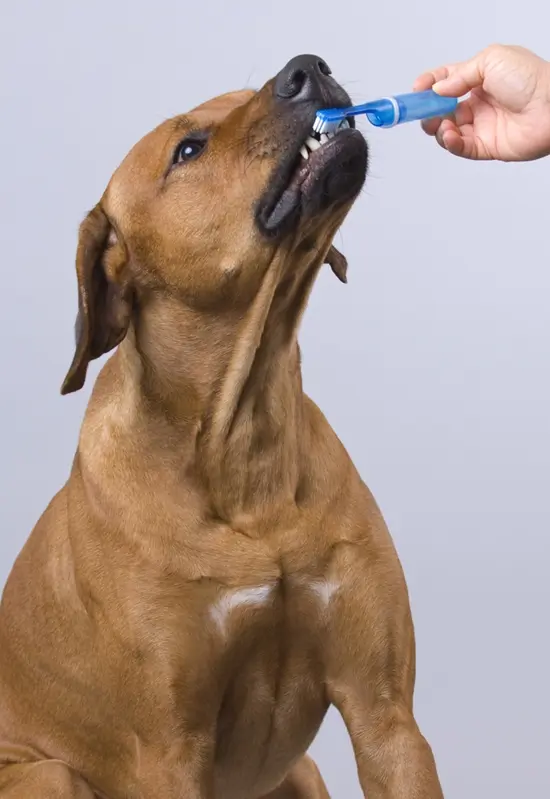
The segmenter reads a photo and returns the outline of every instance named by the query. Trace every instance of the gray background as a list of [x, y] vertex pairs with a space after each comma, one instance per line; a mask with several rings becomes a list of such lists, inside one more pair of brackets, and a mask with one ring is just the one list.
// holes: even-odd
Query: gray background
[[[447, 799], [550, 795], [548, 716], [550, 712], [548, 614], [550, 427], [550, 267], [548, 249], [550, 160], [528, 165], [469, 164], [447, 155], [414, 125], [387, 131], [369, 130], [373, 174], [337, 241], [350, 260], [350, 285], [342, 288], [327, 269], [319, 281], [302, 330], [306, 387], [326, 412], [379, 501], [397, 544], [409, 582], [418, 638], [417, 716], [435, 751]], [[41, 511], [67, 476], [92, 379], [81, 394], [61, 400], [57, 390], [71, 358], [76, 295], [73, 268], [77, 226], [130, 146], [159, 121], [221, 91], [263, 82], [295, 54], [314, 51], [325, 58], [356, 100], [407, 90], [420, 70], [469, 56], [491, 41], [522, 43], [549, 58], [550, 5], [544, 0], [464, 0], [460, 3], [349, 0], [309, 3], [211, 0], [207, 3], [2, 0], [0, 15], [0, 138], [2, 157], [0, 209], [2, 385], [0, 396], [0, 584]], [[350, 745], [341, 719], [331, 712], [312, 749], [335, 799], [360, 797]]]

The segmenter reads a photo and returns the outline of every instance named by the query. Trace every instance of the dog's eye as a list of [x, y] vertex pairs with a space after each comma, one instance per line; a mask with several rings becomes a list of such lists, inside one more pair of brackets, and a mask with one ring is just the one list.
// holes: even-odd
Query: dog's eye
[[174, 164], [191, 161], [197, 158], [205, 149], [207, 142], [206, 138], [188, 137], [181, 142], [177, 147], [174, 154]]

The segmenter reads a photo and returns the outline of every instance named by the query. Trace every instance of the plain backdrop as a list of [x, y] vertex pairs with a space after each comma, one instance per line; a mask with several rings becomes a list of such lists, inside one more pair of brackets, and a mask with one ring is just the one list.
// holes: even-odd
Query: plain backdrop
[[[306, 388], [324, 410], [376, 496], [394, 536], [407, 575], [418, 637], [417, 717], [435, 752], [447, 799], [509, 799], [550, 796], [548, 716], [550, 712], [549, 657], [550, 297], [550, 160], [524, 165], [471, 164], [444, 153], [414, 124], [387, 131], [367, 130], [372, 152], [371, 177], [336, 242], [350, 260], [349, 286], [341, 286], [326, 268], [316, 288], [301, 333]], [[427, 68], [467, 57], [493, 41], [523, 44], [550, 58], [550, 5], [544, 0], [463, 0], [442, 6], [440, 0], [342, 0], [311, 3], [210, 0], [200, 3], [94, 0], [2, 0], [0, 11], [1, 276], [0, 509], [0, 585], [40, 513], [68, 475], [95, 368], [83, 392], [62, 400], [58, 390], [72, 354], [76, 293], [74, 258], [77, 226], [130, 146], [158, 122], [222, 91], [263, 83], [297, 53], [314, 52], [325, 58], [356, 101], [408, 90], [417, 74]], [[312, 749], [334, 799], [358, 799], [360, 795], [350, 743], [340, 718], [331, 711]]]

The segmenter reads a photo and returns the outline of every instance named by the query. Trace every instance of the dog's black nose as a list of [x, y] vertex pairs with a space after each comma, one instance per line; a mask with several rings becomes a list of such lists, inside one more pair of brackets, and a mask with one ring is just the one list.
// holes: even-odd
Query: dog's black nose
[[323, 87], [332, 72], [324, 60], [314, 55], [301, 55], [292, 59], [276, 77], [274, 87], [275, 94], [279, 99], [314, 100], [324, 96]]

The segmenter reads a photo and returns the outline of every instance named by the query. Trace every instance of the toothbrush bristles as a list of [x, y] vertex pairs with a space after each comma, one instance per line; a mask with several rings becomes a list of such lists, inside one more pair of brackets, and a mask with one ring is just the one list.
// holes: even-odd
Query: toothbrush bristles
[[314, 132], [321, 134], [333, 132], [337, 129], [339, 122], [330, 121], [317, 116], [314, 123], [313, 128]]

